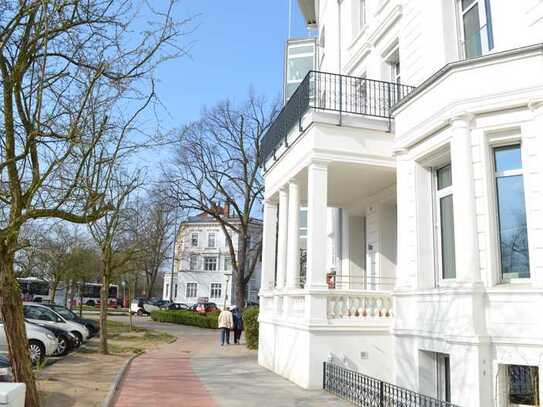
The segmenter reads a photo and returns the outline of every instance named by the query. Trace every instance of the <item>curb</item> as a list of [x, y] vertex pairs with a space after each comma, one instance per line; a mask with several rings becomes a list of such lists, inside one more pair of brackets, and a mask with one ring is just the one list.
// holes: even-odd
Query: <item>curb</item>
[[135, 354], [130, 357], [121, 368], [118, 372], [114, 380], [106, 397], [102, 403], [100, 407], [112, 407], [115, 394], [126, 372], [132, 361], [143, 353], [138, 353], [140, 354]]

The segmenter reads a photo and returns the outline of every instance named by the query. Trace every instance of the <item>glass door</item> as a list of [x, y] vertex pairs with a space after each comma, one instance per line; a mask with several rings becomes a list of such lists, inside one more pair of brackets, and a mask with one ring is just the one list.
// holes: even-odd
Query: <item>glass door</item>
[[437, 380], [437, 398], [440, 400], [449, 402], [451, 401], [450, 392], [450, 362], [449, 355], [440, 353], [436, 353], [436, 366], [437, 370], [436, 374]]

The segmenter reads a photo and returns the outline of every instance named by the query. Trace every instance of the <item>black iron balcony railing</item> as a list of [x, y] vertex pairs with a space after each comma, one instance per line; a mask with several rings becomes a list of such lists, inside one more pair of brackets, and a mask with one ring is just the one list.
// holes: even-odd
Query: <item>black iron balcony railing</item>
[[323, 371], [323, 389], [341, 398], [349, 401], [358, 406], [365, 407], [458, 407], [457, 405], [412, 391], [339, 366], [332, 363], [324, 362]]
[[391, 120], [391, 108], [403, 98], [413, 91], [414, 87], [395, 83], [317, 71], [310, 71], [298, 87], [281, 111], [263, 138], [262, 147], [265, 161], [274, 155], [283, 142], [287, 148], [287, 135], [295, 125], [302, 131], [302, 117], [310, 109], [318, 111], [330, 111], [348, 114], [369, 116], [387, 119]]

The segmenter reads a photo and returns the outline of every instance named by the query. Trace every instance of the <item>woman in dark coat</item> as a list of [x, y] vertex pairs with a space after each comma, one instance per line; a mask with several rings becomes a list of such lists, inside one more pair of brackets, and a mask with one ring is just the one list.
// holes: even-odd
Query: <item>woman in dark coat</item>
[[234, 342], [235, 344], [239, 344], [242, 331], [243, 331], [243, 323], [242, 314], [240, 310], [234, 305], [231, 309], [234, 325]]

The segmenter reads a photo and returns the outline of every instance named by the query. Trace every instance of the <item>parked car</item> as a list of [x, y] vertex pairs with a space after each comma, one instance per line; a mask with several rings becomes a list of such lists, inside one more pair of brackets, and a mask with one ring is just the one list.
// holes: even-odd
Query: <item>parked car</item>
[[85, 326], [79, 323], [67, 320], [58, 313], [45, 305], [33, 303], [24, 303], [23, 306], [24, 316], [28, 321], [55, 327], [67, 330], [76, 336], [78, 341], [78, 346], [89, 338], [89, 332]]
[[169, 310], [176, 310], [180, 311], [183, 310], [187, 311], [191, 311], [192, 309], [189, 305], [181, 303], [171, 303], [166, 306], [160, 308], [162, 309]]
[[209, 302], [205, 302], [207, 303], [197, 303], [193, 308], [194, 311], [200, 313], [205, 313], [219, 311], [219, 309], [215, 303]]
[[151, 312], [160, 309], [160, 307], [154, 303], [147, 301], [144, 299], [140, 298], [135, 300], [131, 303], [130, 310], [131, 314], [136, 314], [140, 316], [146, 315], [150, 315]]
[[11, 382], [13, 381], [13, 377], [11, 368], [11, 364], [7, 356], [0, 355], [0, 382]]
[[151, 304], [157, 306], [161, 309], [166, 307], [173, 303], [172, 302], [168, 300], [157, 300], [155, 301], [151, 301]]
[[77, 348], [80, 344], [76, 336], [67, 330], [44, 324], [40, 323], [26, 322], [28, 323], [43, 327], [51, 331], [56, 337], [58, 341], [58, 345], [57, 349], [54, 354], [54, 356], [65, 356], [71, 351]]
[[[32, 324], [27, 322], [25, 325], [31, 361], [35, 365], [42, 362], [46, 356], [52, 356], [57, 351], [58, 345], [58, 341], [54, 334], [49, 330], [40, 326]], [[0, 321], [0, 354], [8, 355], [8, 347], [4, 329], [3, 322]]]
[[68, 308], [61, 305], [53, 304], [42, 304], [52, 309], [66, 319], [83, 325], [86, 327], [89, 332], [89, 338], [93, 337], [98, 336], [99, 332], [99, 325], [97, 321], [91, 319], [81, 318], [74, 312]]

